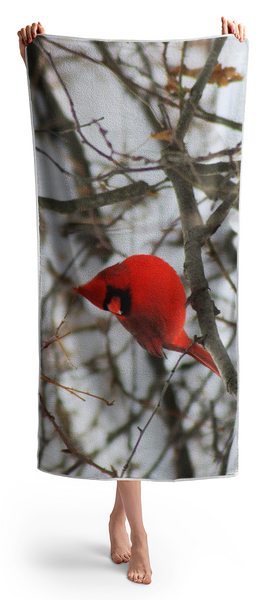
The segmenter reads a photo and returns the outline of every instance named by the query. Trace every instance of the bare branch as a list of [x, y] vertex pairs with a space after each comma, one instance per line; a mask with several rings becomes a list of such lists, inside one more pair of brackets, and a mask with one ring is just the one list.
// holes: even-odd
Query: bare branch
[[210, 239], [206, 241], [209, 248], [209, 253], [210, 255], [215, 261], [218, 265], [222, 273], [225, 278], [229, 283], [232, 289], [235, 293], [237, 293], [237, 289], [234, 283], [230, 277], [229, 274], [225, 268], [218, 254], [215, 249], [215, 248]]
[[190, 125], [196, 109], [198, 105], [205, 87], [213, 70], [218, 62], [218, 57], [225, 43], [226, 38], [217, 38], [213, 43], [212, 47], [206, 62], [191, 90], [189, 97], [185, 103], [184, 103], [176, 129], [175, 136], [175, 140], [180, 147], [183, 147], [183, 141]]
[[77, 397], [83, 401], [85, 401], [86, 400], [79, 395], [79, 394], [83, 394], [103, 401], [104, 402], [109, 406], [113, 406], [114, 402], [115, 401], [109, 402], [104, 398], [98, 396], [84, 391], [75, 389], [69, 386], [65, 386], [53, 380], [42, 373], [41, 375], [41, 379], [45, 381], [63, 389], [67, 391], [71, 394]]
[[237, 192], [231, 193], [212, 214], [208, 219], [204, 228], [204, 233], [207, 238], [211, 236], [220, 226], [224, 220], [227, 216], [230, 210], [235, 203], [238, 199], [238, 194], [239, 196], [238, 190]]
[[90, 458], [81, 453], [80, 451], [71, 444], [69, 438], [65, 434], [62, 429], [57, 423], [54, 416], [48, 411], [46, 407], [43, 399], [40, 394], [40, 400], [44, 414], [50, 421], [61, 439], [64, 443], [66, 447], [69, 454], [76, 457], [83, 463], [85, 463], [97, 469], [101, 472], [111, 476], [111, 477], [115, 478], [117, 475], [117, 473], [113, 466], [111, 471], [101, 466], [96, 463]]
[[141, 439], [157, 411], [166, 392], [170, 384], [170, 382], [178, 366], [182, 359], [193, 346], [197, 342], [196, 337], [185, 351], [180, 355], [175, 365], [171, 371], [165, 383], [158, 402], [151, 414], [143, 429], [139, 427], [138, 428], [140, 432], [138, 439], [133, 449], [122, 470], [120, 478], [122, 478], [127, 470], [134, 455], [140, 443]]
[[103, 206], [125, 201], [135, 202], [140, 200], [150, 189], [149, 184], [144, 181], [138, 181], [127, 186], [86, 197], [62, 201], [50, 198], [39, 196], [39, 207], [59, 213], [67, 214], [92, 208], [99, 208]]
[[205, 276], [201, 252], [201, 248], [206, 240], [219, 226], [224, 219], [235, 200], [235, 196], [231, 194], [225, 202], [219, 207], [214, 212], [208, 220], [209, 225], [203, 225], [194, 195], [192, 186], [185, 175], [188, 171], [190, 159], [185, 151], [181, 151], [176, 147], [171, 146], [164, 151], [164, 159], [167, 165], [165, 172], [173, 184], [176, 194], [180, 211], [184, 243], [185, 260], [184, 267], [185, 274], [190, 283], [194, 299], [191, 303], [197, 314], [200, 328], [205, 340], [205, 344], [220, 372], [228, 392], [236, 398], [237, 392], [237, 375], [226, 350], [220, 339], [215, 320], [216, 310], [208, 291], [208, 283]]

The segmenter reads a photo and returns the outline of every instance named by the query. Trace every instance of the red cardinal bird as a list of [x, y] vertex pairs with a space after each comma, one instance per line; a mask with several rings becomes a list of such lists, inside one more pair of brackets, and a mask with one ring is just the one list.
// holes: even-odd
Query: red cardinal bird
[[[175, 270], [166, 262], [158, 257], [150, 255], [134, 255], [121, 262], [102, 270], [89, 282], [73, 289], [101, 309], [110, 311], [117, 317], [120, 322], [134, 337], [139, 344], [153, 355], [160, 357], [165, 357], [163, 348], [183, 353], [192, 342], [184, 330], [184, 326], [186, 314], [186, 297], [183, 285]], [[219, 372], [209, 353], [200, 345], [196, 343], [187, 351], [189, 355], [219, 375]]]

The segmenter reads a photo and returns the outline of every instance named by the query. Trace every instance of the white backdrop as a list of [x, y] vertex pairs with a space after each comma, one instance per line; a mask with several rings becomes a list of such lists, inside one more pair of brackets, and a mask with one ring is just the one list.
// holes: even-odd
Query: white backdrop
[[1, 200], [1, 286], [1, 410], [2, 532], [0, 536], [3, 596], [7, 600], [41, 600], [86, 599], [99, 593], [114, 599], [145, 594], [151, 598], [182, 597], [186, 600], [271, 597], [273, 587], [271, 574], [272, 558], [272, 404], [271, 346], [272, 326], [272, 194], [270, 185], [271, 153], [266, 154], [272, 133], [270, 81], [271, 75], [271, 50], [267, 26], [273, 20], [264, 0], [256, 7], [245, 1], [222, 1], [222, 15], [247, 24], [247, 33], [250, 41], [241, 191], [239, 265], [240, 450], [239, 476], [228, 479], [166, 483], [146, 482], [142, 483], [144, 519], [149, 538], [153, 583], [149, 586], [135, 585], [126, 578], [127, 565], [116, 565], [109, 559], [107, 521], [115, 495], [115, 482], [82, 481], [51, 476], [36, 470], [37, 434], [38, 342], [38, 317], [36, 219], [34, 170], [29, 105], [25, 68], [18, 52], [17, 29], [39, 19], [49, 33], [93, 38], [164, 39], [214, 36], [221, 30], [219, 2], [209, 1], [209, 13], [203, 3], [189, 3], [189, 7], [172, 0], [164, 5], [153, 0], [131, 4], [123, 0], [104, 0], [96, 4], [79, 0], [75, 5], [47, 0], [37, 14], [37, 3], [31, 0], [24, 4], [16, 0], [1, 14], [2, 63], [1, 130], [4, 189]]

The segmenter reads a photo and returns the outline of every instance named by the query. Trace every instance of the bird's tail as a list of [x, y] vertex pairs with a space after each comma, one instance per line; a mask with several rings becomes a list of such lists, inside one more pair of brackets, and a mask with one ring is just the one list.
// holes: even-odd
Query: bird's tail
[[220, 376], [220, 374], [209, 352], [203, 348], [200, 344], [197, 343], [196, 342], [188, 352], [188, 354], [205, 366], [211, 370], [219, 376]]
[[186, 350], [189, 355], [202, 364], [211, 370], [220, 377], [220, 374], [209, 352], [196, 342], [194, 344], [188, 351], [187, 348], [192, 344], [193, 340], [192, 341], [183, 330], [183, 334], [177, 340], [173, 340], [172, 344], [164, 345], [164, 348], [178, 352], [182, 353]]

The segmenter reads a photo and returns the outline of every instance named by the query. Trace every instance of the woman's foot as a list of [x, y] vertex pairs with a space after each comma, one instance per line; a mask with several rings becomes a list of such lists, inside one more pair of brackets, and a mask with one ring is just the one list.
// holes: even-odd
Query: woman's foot
[[109, 529], [111, 548], [111, 556], [114, 562], [118, 564], [125, 562], [129, 562], [131, 554], [131, 547], [128, 534], [125, 526], [125, 522], [117, 519], [111, 515], [109, 522]]
[[146, 532], [138, 537], [132, 539], [131, 556], [129, 563], [129, 567], [127, 575], [130, 580], [134, 582], [139, 583], [150, 584], [151, 580], [152, 570], [150, 564], [148, 547], [147, 536]]

